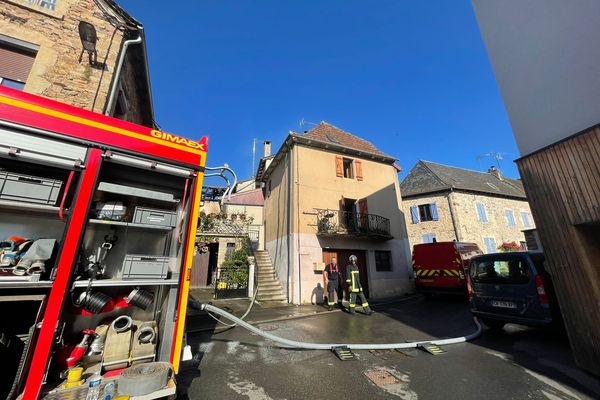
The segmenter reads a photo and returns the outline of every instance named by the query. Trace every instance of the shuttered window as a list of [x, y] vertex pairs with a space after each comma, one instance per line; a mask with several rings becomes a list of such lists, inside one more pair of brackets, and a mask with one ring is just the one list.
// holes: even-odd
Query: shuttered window
[[422, 236], [422, 243], [432, 243], [436, 242], [436, 237], [435, 233], [429, 233]]
[[336, 156], [335, 158], [336, 176], [339, 177], [343, 177], [343, 160], [341, 156]]
[[356, 173], [356, 177], [358, 181], [362, 181], [363, 179], [362, 162], [358, 160], [355, 160]]
[[521, 217], [523, 222], [523, 226], [527, 228], [532, 226], [530, 221], [529, 214], [526, 212], [521, 212]]
[[57, 0], [29, 0], [27, 1], [31, 4], [39, 5], [40, 7], [48, 9], [54, 11], [56, 8]]
[[495, 238], [491, 237], [484, 237], [484, 244], [486, 249], [486, 253], [495, 253], [497, 252], [497, 248]]
[[508, 223], [508, 226], [512, 227], [516, 226], [516, 222], [513, 211], [511, 210], [505, 210]]
[[0, 78], [11, 81], [25, 83], [31, 70], [35, 57], [35, 53], [15, 48], [0, 42]]
[[488, 222], [488, 219], [485, 206], [483, 203], [476, 203], [476, 207], [479, 219], [479, 221], [484, 222]]

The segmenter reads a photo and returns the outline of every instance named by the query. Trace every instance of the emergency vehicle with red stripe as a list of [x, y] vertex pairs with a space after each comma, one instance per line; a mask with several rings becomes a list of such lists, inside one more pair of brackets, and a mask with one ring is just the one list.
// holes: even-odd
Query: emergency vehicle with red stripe
[[476, 243], [454, 242], [436, 242], [432, 243], [417, 244], [413, 248], [412, 263], [416, 287], [417, 291], [425, 294], [444, 293], [467, 295], [466, 270], [470, 259], [474, 256], [484, 254]]

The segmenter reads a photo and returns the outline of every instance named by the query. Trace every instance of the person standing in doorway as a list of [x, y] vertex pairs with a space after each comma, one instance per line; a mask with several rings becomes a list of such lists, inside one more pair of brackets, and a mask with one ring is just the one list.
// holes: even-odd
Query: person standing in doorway
[[359, 269], [357, 263], [357, 258], [354, 254], [349, 257], [349, 263], [346, 268], [346, 282], [348, 285], [348, 289], [350, 293], [349, 312], [352, 315], [356, 315], [356, 304], [357, 296], [361, 301], [361, 305], [364, 311], [367, 315], [371, 315], [373, 313], [363, 292], [363, 289], [360, 280]]
[[339, 268], [336, 257], [332, 257], [330, 262], [325, 268], [323, 273], [324, 281], [324, 285], [327, 291], [328, 295], [328, 310], [332, 311], [335, 304], [334, 297], [334, 291], [337, 295], [337, 301], [341, 309], [342, 308], [343, 292], [341, 284], [341, 276]]

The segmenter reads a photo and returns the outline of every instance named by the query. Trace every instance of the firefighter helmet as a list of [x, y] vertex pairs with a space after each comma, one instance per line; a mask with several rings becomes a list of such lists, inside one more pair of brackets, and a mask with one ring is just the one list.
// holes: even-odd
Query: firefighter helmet
[[357, 256], [353, 255], [352, 254], [349, 258], [349, 260], [351, 263], [356, 262], [357, 262]]

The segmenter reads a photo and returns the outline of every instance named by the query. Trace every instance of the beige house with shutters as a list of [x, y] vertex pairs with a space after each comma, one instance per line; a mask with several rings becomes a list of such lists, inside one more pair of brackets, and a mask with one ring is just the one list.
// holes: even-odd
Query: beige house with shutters
[[514, 242], [526, 248], [525, 230], [533, 230], [535, 226], [523, 186], [520, 180], [503, 177], [498, 169], [492, 168], [487, 172], [481, 172], [420, 160], [402, 181], [402, 210], [407, 214], [407, 228], [411, 247], [416, 244], [437, 241], [456, 241], [477, 243], [484, 253], [497, 252], [500, 245], [505, 242]]
[[404, 214], [401, 210], [401, 198], [395, 158], [380, 151], [369, 142], [325, 122], [302, 134], [290, 132], [278, 152], [269, 159], [269, 165], [260, 167], [256, 178], [261, 183], [265, 195], [264, 212], [265, 246], [274, 265], [278, 279], [290, 303], [299, 304], [318, 301], [323, 292], [322, 268], [335, 255], [341, 267], [345, 267], [351, 254], [358, 256], [362, 284], [370, 298], [380, 298], [406, 294], [413, 290], [412, 274], [410, 270], [410, 254]]

